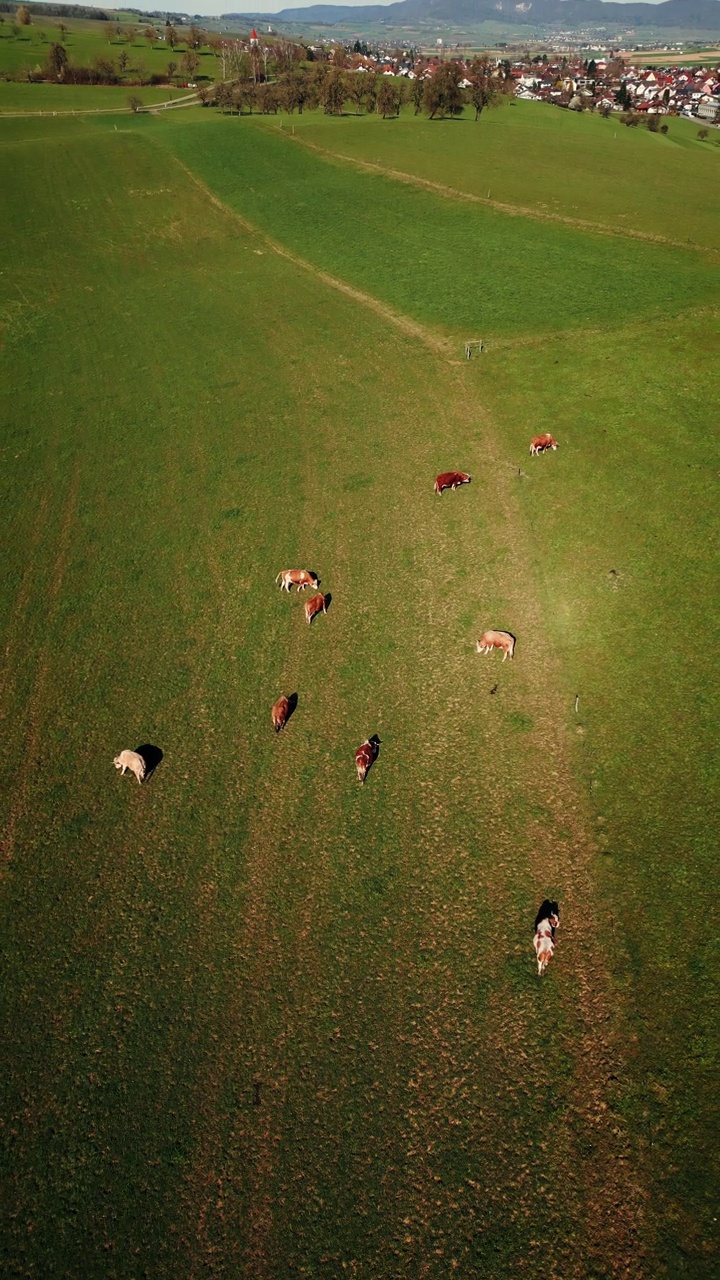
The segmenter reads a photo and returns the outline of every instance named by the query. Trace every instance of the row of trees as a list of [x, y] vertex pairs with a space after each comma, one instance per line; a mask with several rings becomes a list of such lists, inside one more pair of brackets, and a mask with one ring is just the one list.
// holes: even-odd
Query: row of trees
[[158, 84], [174, 80], [179, 74], [185, 82], [193, 79], [199, 66], [199, 55], [192, 49], [186, 50], [179, 62], [168, 60], [166, 73], [149, 73], [141, 63], [130, 68], [130, 58], [126, 50], [122, 49], [115, 61], [98, 55], [89, 66], [73, 65], [62, 42], [53, 42], [49, 48], [44, 67], [38, 74], [32, 73], [31, 79], [51, 80], [56, 83], [75, 84], [101, 84], [114, 85], [119, 83], [131, 72], [132, 82], [142, 84]]
[[347, 73], [335, 66], [319, 63], [307, 69], [294, 66], [272, 83], [265, 81], [256, 82], [241, 63], [237, 82], [219, 82], [215, 92], [215, 104], [223, 111], [274, 113], [281, 109], [290, 113], [322, 107], [326, 115], [340, 115], [348, 103], [357, 112], [377, 112], [385, 118], [397, 116], [405, 103], [413, 103], [416, 115], [423, 111], [432, 119], [459, 116], [469, 102], [474, 107], [476, 121], [484, 109], [497, 104], [511, 85], [485, 59], [477, 59], [468, 69], [466, 77], [470, 87], [463, 85], [464, 73], [456, 63], [441, 64], [430, 77], [411, 81], [373, 73]]

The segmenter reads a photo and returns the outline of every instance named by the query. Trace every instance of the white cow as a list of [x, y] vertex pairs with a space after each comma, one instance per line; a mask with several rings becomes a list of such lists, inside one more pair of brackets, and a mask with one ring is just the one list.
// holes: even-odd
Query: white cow
[[136, 777], [139, 784], [143, 782], [145, 775], [146, 768], [144, 759], [140, 754], [132, 750], [124, 749], [113, 761], [115, 767], [125, 774], [126, 770], [130, 770]]

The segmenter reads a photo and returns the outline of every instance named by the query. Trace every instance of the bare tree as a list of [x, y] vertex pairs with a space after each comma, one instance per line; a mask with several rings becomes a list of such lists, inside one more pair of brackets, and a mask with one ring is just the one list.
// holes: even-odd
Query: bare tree
[[436, 117], [457, 116], [461, 114], [463, 109], [463, 93], [460, 87], [461, 73], [457, 63], [449, 62], [440, 65], [430, 79], [426, 80], [423, 98], [424, 109], [432, 120]]
[[377, 112], [385, 118], [399, 115], [402, 98], [400, 88], [391, 76], [385, 76], [382, 80], [377, 99]]
[[354, 105], [358, 114], [362, 114], [366, 88], [364, 82], [366, 77], [362, 71], [350, 74], [347, 78], [347, 83], [346, 88], [348, 100]]
[[193, 80], [200, 64], [200, 56], [192, 49], [188, 49], [183, 55], [181, 62], [181, 69], [183, 74], [189, 81]]
[[62, 43], [55, 42], [50, 45], [45, 65], [45, 73], [48, 77], [58, 81], [64, 80], [69, 60], [68, 55]]
[[327, 76], [323, 85], [320, 101], [326, 115], [340, 115], [346, 98], [346, 85], [345, 76], [342, 70], [334, 67]]
[[501, 90], [498, 79], [493, 73], [493, 69], [486, 58], [476, 58], [472, 63], [467, 74], [472, 84], [469, 90], [470, 100], [475, 109], [475, 120], [477, 121], [485, 108], [495, 105], [499, 102]]

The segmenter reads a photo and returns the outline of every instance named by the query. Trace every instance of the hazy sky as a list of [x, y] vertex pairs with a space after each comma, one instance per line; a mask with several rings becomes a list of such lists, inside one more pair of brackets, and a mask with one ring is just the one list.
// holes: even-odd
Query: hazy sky
[[[334, 3], [353, 6], [388, 2], [392, 0], [257, 0], [246, 3], [241, 2], [236, 4], [225, 0], [200, 0], [194, 4], [190, 0], [177, 3], [165, 0], [173, 12], [193, 14], [214, 15], [231, 12], [248, 12], [275, 13], [287, 8], [304, 8], [315, 3]], [[153, 4], [152, 0], [147, 1], [147, 11], [162, 7], [160, 3]], [[134, 8], [144, 8], [142, 0], [134, 0]], [[638, 0], [645, 3], [659, 3], [663, 0]], [[80, 0], [80, 2], [93, 4], [93, 0]], [[101, 3], [96, 3], [93, 7], [104, 7]]]

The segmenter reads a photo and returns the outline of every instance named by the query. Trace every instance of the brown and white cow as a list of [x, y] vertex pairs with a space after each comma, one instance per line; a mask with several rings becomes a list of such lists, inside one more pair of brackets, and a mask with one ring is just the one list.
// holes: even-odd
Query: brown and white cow
[[275, 582], [280, 584], [280, 590], [286, 590], [289, 594], [293, 586], [297, 586], [298, 592], [310, 586], [316, 589], [319, 585], [320, 581], [316, 574], [310, 571], [299, 569], [281, 571], [277, 576]]
[[318, 593], [307, 601], [305, 605], [305, 614], [308, 625], [312, 623], [313, 618], [320, 612], [327, 613], [326, 598], [323, 593]]
[[557, 923], [556, 916], [542, 921], [537, 927], [534, 937], [534, 945], [538, 966], [538, 976], [543, 976], [554, 954], [554, 928]]
[[276, 733], [279, 733], [284, 727], [289, 717], [290, 711], [290, 702], [288, 696], [282, 695], [273, 706], [271, 714], [273, 727]]
[[363, 785], [368, 772], [378, 755], [379, 751], [380, 741], [376, 734], [373, 737], [366, 740], [355, 752], [355, 759], [358, 781]]
[[537, 455], [550, 449], [555, 450], [558, 448], [558, 443], [550, 433], [544, 433], [534, 437], [531, 441], [530, 450], [530, 455]]
[[466, 484], [471, 482], [471, 475], [457, 471], [451, 471], [446, 473], [442, 473], [437, 476], [434, 486], [434, 490], [439, 496], [446, 489], [451, 489], [454, 491], [461, 485]]
[[503, 663], [508, 656], [512, 659], [514, 656], [515, 638], [510, 632], [490, 630], [484, 633], [476, 643], [476, 652], [486, 654], [497, 648], [503, 650]]
[[542, 904], [537, 914], [535, 922], [534, 947], [538, 964], [538, 975], [542, 977], [553, 956], [555, 931], [559, 924], [559, 906], [557, 902], [545, 899]]

